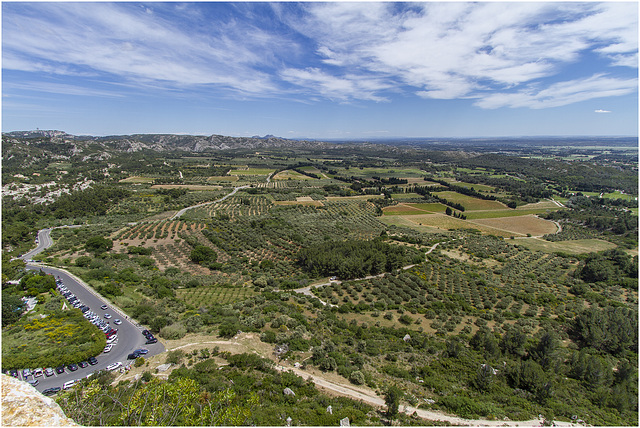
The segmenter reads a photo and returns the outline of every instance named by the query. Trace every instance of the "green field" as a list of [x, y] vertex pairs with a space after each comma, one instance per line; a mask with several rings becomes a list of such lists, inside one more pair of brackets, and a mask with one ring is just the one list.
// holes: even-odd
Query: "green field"
[[275, 171], [274, 169], [262, 168], [249, 168], [245, 169], [240, 169], [232, 170], [228, 173], [231, 175], [268, 175], [274, 172]]
[[466, 212], [465, 210], [465, 214], [468, 220], [485, 219], [491, 218], [510, 217], [521, 216], [533, 214], [543, 214], [548, 212], [551, 210], [544, 209], [516, 210], [507, 209], [505, 210], [501, 210]]
[[471, 188], [479, 192], [487, 192], [496, 191], [495, 187], [476, 183], [470, 183], [458, 181], [452, 181], [451, 184], [464, 187]]
[[550, 242], [542, 239], [530, 238], [516, 240], [517, 244], [534, 251], [540, 251], [548, 253], [554, 253], [559, 252], [571, 254], [579, 254], [602, 251], [616, 248], [616, 245], [609, 242], [597, 239], [585, 239], [565, 241]]

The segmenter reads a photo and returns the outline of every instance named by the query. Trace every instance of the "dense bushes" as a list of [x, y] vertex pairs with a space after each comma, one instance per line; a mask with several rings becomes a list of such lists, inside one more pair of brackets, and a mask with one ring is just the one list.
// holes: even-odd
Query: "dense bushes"
[[339, 242], [335, 241], [319, 244], [300, 251], [297, 256], [299, 265], [315, 277], [321, 276], [336, 275], [343, 279], [358, 278], [400, 268], [408, 261], [408, 252], [405, 248], [388, 244], [379, 239], [368, 241], [349, 241]]
[[31, 320], [22, 320], [3, 332], [2, 369], [33, 367], [51, 367], [79, 362], [100, 354], [106, 343], [105, 335], [98, 329], [90, 323], [86, 321], [79, 310], [71, 310], [67, 311], [58, 311], [49, 315], [45, 318], [38, 318]]

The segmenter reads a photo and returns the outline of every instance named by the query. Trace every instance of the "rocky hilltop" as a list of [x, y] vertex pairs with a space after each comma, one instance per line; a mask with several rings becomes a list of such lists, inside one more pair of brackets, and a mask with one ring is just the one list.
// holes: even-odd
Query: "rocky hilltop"
[[67, 417], [57, 403], [52, 399], [43, 395], [30, 385], [24, 382], [1, 373], [1, 386], [2, 390], [1, 395], [1, 425], [6, 427], [11, 426], [80, 426]]

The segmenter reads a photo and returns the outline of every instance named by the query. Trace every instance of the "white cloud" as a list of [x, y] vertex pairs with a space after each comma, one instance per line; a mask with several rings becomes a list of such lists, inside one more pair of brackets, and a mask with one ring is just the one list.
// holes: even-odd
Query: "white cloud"
[[316, 68], [309, 68], [305, 69], [286, 69], [282, 71], [281, 76], [284, 80], [302, 87], [308, 88], [309, 87], [314, 88], [314, 92], [320, 93], [323, 97], [344, 102], [353, 99], [369, 100], [379, 102], [388, 100], [383, 97], [375, 95], [375, 91], [384, 89], [386, 85], [381, 81], [361, 76], [354, 76], [348, 75], [344, 77], [337, 77], [323, 72]]
[[611, 111], [602, 109], [597, 109], [596, 108], [595, 113], [611, 113]]
[[592, 99], [629, 94], [637, 90], [638, 82], [636, 78], [630, 79], [621, 79], [613, 78], [602, 75], [595, 75], [588, 78], [555, 83], [543, 89], [539, 89], [531, 86], [519, 91], [511, 93], [497, 93], [489, 94], [479, 99], [475, 104], [481, 108], [493, 109], [503, 107], [525, 107], [537, 109], [562, 106]]
[[[475, 97], [488, 90], [499, 91], [493, 98], [514, 97], [501, 93], [505, 90], [557, 75], [564, 65], [579, 61], [587, 51], [591, 51], [610, 61], [610, 65], [637, 67], [637, 5], [633, 3], [580, 4], [568, 3], [419, 3], [406, 7], [396, 4], [346, 3], [312, 3], [307, 6], [310, 15], [289, 24], [317, 42], [325, 64], [356, 68], [374, 75], [396, 80], [398, 86], [410, 86], [421, 97], [446, 99]], [[605, 93], [607, 88], [593, 88], [599, 94]], [[536, 102], [536, 107], [552, 104]], [[481, 106], [493, 105], [488, 102], [480, 102]]]
[[[3, 9], [3, 68], [56, 75], [114, 77], [116, 82], [165, 89], [197, 88], [230, 92], [236, 96], [303, 96], [312, 101], [320, 97], [347, 103], [354, 100], [388, 101], [392, 92], [413, 93], [424, 98], [449, 99], [476, 99], [479, 107], [516, 106], [537, 108], [632, 91], [635, 80], [614, 76], [607, 66], [638, 68], [638, 5], [634, 3], [479, 2], [475, 3], [449, 2], [400, 3], [340, 2], [260, 5], [232, 4], [234, 19], [214, 19], [199, 6], [184, 4], [72, 3], [41, 3], [4, 4]], [[568, 65], [574, 65], [588, 56], [601, 58], [595, 68], [585, 67], [584, 76], [564, 77], [566, 83], [547, 84], [544, 79], [558, 77]], [[274, 16], [264, 17], [256, 8], [270, 6]], [[576, 89], [588, 84], [592, 94]], [[163, 8], [172, 8], [174, 15], [163, 14]], [[583, 77], [598, 72], [598, 78]], [[561, 88], [569, 92], [550, 93]]]
[[72, 67], [144, 81], [161, 81], [171, 85], [218, 85], [246, 93], [263, 93], [277, 90], [269, 75], [253, 68], [253, 64], [264, 64], [272, 60], [266, 54], [279, 45], [285, 45], [284, 41], [259, 29], [245, 27], [241, 29], [230, 24], [209, 34], [182, 28], [151, 13], [146, 8], [136, 9], [116, 4], [96, 3], [40, 3], [21, 15], [3, 19], [3, 51], [14, 59], [2, 65], [7, 69], [55, 71], [60, 74], [72, 74]]

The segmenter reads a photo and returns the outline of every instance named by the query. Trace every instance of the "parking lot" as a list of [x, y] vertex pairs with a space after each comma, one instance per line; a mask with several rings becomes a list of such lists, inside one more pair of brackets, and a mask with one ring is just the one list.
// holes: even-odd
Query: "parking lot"
[[13, 370], [7, 373], [19, 379], [30, 383], [41, 392], [47, 391], [48, 395], [57, 393], [58, 389], [71, 388], [75, 382], [88, 377], [93, 373], [102, 370], [125, 370], [135, 361], [127, 357], [139, 350], [147, 351], [136, 356], [155, 355], [164, 351], [164, 345], [146, 331], [142, 334], [143, 328], [133, 323], [128, 316], [105, 300], [78, 279], [64, 270], [42, 266], [27, 265], [29, 270], [41, 270], [47, 274], [55, 275], [58, 292], [67, 299], [65, 303], [68, 309], [76, 308], [82, 311], [85, 318], [92, 323], [104, 333], [107, 339], [107, 345], [102, 353], [85, 361], [80, 361], [64, 366], [36, 368]]

